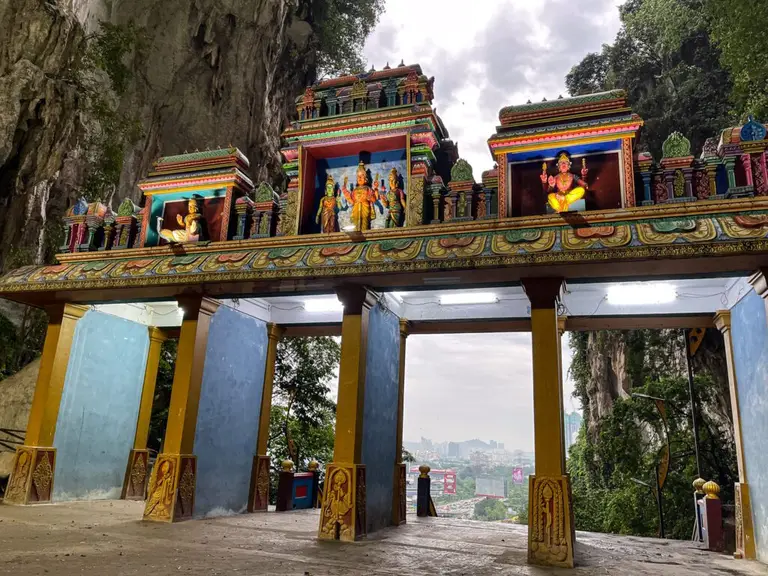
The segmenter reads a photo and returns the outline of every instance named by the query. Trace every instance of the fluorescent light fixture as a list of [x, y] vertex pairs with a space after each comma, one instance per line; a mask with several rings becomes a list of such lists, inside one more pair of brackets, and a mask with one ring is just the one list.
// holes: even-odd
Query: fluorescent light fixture
[[345, 232], [351, 232], [356, 230], [356, 226], [353, 224], [351, 225], [343, 226], [341, 230]]
[[183, 318], [185, 313], [184, 308], [180, 307], [177, 310], [178, 314], [180, 318]]
[[306, 299], [303, 304], [305, 312], [313, 313], [330, 312], [343, 311], [343, 304], [335, 297], [327, 297], [329, 298]]
[[457, 293], [441, 295], [440, 298], [440, 304], [445, 306], [450, 305], [479, 304], [492, 304], [498, 302], [498, 299], [495, 293], [481, 292], [464, 292], [462, 293]]
[[609, 304], [617, 306], [647, 305], [664, 304], [672, 302], [677, 299], [677, 294], [675, 286], [671, 284], [660, 282], [641, 282], [639, 283], [628, 283], [609, 286], [607, 290], [607, 300]]

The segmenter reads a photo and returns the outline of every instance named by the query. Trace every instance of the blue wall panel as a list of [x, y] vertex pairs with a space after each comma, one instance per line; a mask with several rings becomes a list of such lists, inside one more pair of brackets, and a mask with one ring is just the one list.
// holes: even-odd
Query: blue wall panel
[[755, 535], [758, 558], [764, 562], [768, 562], [768, 453], [765, 449], [765, 440], [768, 436], [768, 329], [764, 301], [752, 291], [732, 309], [732, 331], [735, 369], [738, 387], [746, 472], [752, 506]]
[[221, 306], [212, 318], [209, 335], [197, 423], [194, 452], [197, 457], [197, 470], [195, 516], [235, 513], [245, 510], [247, 503], [252, 462], [256, 447], [267, 350], [266, 323], [226, 307]]
[[146, 326], [96, 311], [89, 311], [77, 323], [62, 396], [54, 443], [57, 448], [53, 500], [119, 498], [129, 454], [133, 444], [149, 344], [148, 331]]
[[366, 465], [367, 531], [373, 532], [391, 524], [394, 466], [396, 454], [397, 416], [399, 381], [399, 361], [400, 339], [398, 318], [377, 305], [371, 310], [367, 348], [367, 356], [362, 453], [362, 463]]

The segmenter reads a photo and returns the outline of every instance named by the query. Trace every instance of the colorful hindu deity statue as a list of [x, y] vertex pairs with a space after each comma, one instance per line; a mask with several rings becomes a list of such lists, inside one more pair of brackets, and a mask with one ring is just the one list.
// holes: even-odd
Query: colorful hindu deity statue
[[373, 216], [373, 206], [377, 199], [372, 188], [367, 184], [368, 180], [367, 171], [362, 160], [357, 167], [357, 184], [351, 194], [351, 221], [354, 225], [356, 231], [366, 231], [370, 229], [371, 220]]
[[402, 226], [404, 212], [407, 208], [406, 199], [403, 190], [398, 187], [398, 173], [396, 168], [392, 168], [389, 174], [389, 187], [384, 197], [384, 205], [388, 208], [389, 212], [386, 227], [393, 228]]
[[321, 224], [321, 229], [323, 233], [332, 233], [337, 231], [337, 210], [341, 208], [339, 204], [340, 200], [337, 197], [335, 190], [335, 182], [332, 176], [328, 175], [326, 183], [325, 195], [320, 201], [319, 207], [315, 219], [316, 223]]
[[183, 227], [182, 229], [172, 230], [162, 228], [163, 218], [158, 218], [158, 227], [160, 236], [170, 242], [178, 243], [189, 242], [195, 242], [200, 239], [201, 227], [201, 220], [202, 216], [199, 211], [198, 202], [195, 198], [188, 199], [188, 213], [184, 218], [178, 213], [176, 218], [179, 225]]
[[557, 159], [558, 175], [548, 175], [548, 170], [546, 162], [542, 165], [542, 173], [540, 177], [545, 192], [550, 192], [547, 197], [549, 206], [556, 212], [568, 212], [574, 203], [583, 198], [588, 188], [586, 181], [588, 170], [586, 166], [586, 160], [582, 158], [581, 179], [570, 171], [572, 163], [567, 152], [561, 152]]

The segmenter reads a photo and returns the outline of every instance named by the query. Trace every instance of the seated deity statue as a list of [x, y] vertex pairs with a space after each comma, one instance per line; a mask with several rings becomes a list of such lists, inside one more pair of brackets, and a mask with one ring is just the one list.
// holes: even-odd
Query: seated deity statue
[[188, 201], [188, 212], [186, 216], [182, 218], [181, 214], [177, 214], [177, 223], [184, 228], [173, 230], [162, 228], [163, 218], [159, 217], [157, 225], [160, 236], [166, 240], [173, 243], [194, 242], [200, 240], [201, 225], [200, 221], [202, 217], [199, 211], [197, 199], [191, 197]]
[[588, 170], [586, 166], [586, 160], [582, 158], [581, 179], [570, 171], [572, 163], [567, 152], [561, 152], [557, 159], [558, 175], [548, 175], [547, 164], [543, 164], [540, 178], [543, 186], [548, 195], [548, 205], [556, 212], [568, 212], [574, 203], [583, 198], [588, 188], [586, 181]]

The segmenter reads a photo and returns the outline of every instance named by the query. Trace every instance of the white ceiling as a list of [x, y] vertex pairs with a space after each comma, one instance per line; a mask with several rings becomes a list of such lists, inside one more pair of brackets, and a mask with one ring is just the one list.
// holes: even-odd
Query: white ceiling
[[[751, 288], [745, 278], [706, 278], [633, 283], [628, 289], [621, 283], [569, 283], [562, 297], [562, 314], [571, 317], [600, 317], [707, 314], [731, 307]], [[523, 319], [531, 317], [529, 301], [521, 285], [467, 290], [430, 290], [382, 293], [379, 300], [401, 318], [415, 321], [505, 319]], [[297, 295], [220, 301], [225, 305], [265, 321], [280, 324], [322, 324], [341, 323], [343, 309], [332, 294], [306, 296]], [[182, 315], [175, 302], [157, 302], [98, 305], [97, 309], [147, 325], [171, 327], [180, 325]], [[673, 294], [674, 299], [665, 303], [616, 303], [608, 299], [608, 289], [617, 287], [620, 294], [630, 290], [639, 295], [652, 294], [662, 289]], [[480, 304], [441, 304], [441, 296], [448, 294], [473, 295], [479, 294], [493, 295], [493, 302]]]

